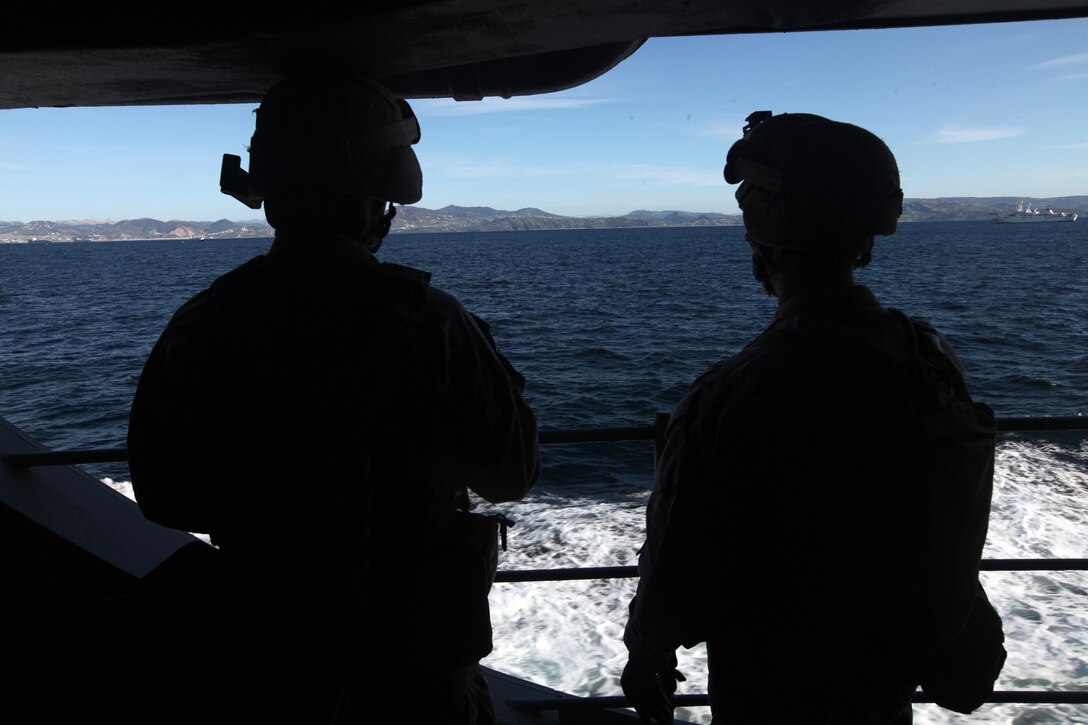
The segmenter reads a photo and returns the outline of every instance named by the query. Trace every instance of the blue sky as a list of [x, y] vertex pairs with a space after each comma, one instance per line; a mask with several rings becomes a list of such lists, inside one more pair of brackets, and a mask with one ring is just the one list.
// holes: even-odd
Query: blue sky
[[[737, 212], [733, 192], [720, 175], [725, 155], [751, 110], [810, 112], [861, 125], [885, 139], [898, 158], [906, 197], [1088, 195], [1088, 19], [894, 30], [653, 39], [611, 72], [579, 88], [546, 95], [463, 103], [429, 99], [412, 101], [423, 130], [417, 151], [424, 167], [424, 197], [418, 205], [435, 209], [449, 204], [515, 209], [530, 206], [574, 216], [622, 214], [635, 209]], [[157, 218], [198, 220], [254, 218], [258, 215], [218, 192], [218, 170], [222, 152], [242, 154], [253, 127], [252, 105], [95, 109], [24, 109], [0, 112], [0, 220]]]

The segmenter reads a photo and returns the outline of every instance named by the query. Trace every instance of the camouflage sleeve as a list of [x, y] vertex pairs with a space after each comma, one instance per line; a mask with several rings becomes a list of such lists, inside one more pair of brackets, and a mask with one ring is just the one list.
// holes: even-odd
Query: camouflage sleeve
[[712, 504], [708, 499], [706, 473], [700, 464], [700, 437], [694, 429], [690, 406], [695, 402], [690, 394], [673, 415], [668, 428], [666, 443], [657, 466], [655, 485], [647, 507], [646, 522], [646, 539], [639, 556], [639, 582], [637, 592], [630, 605], [630, 616], [625, 630], [624, 641], [632, 657], [652, 664], [659, 670], [675, 667], [675, 651], [679, 646], [691, 647], [707, 638], [703, 629], [706, 592], [699, 571], [708, 548], [704, 539], [710, 531], [708, 517]]
[[210, 477], [203, 471], [194, 470], [193, 464], [206, 441], [200, 438], [205, 426], [190, 404], [197, 381], [172, 372], [177, 366], [177, 352], [185, 349], [193, 333], [193, 325], [205, 306], [207, 293], [195, 297], [178, 310], [156, 343], [143, 368], [131, 408], [127, 441], [133, 489], [141, 510], [148, 519], [167, 526], [193, 532], [210, 532], [214, 527], [216, 495]]
[[444, 441], [438, 463], [439, 474], [448, 482], [471, 489], [492, 503], [519, 500], [525, 496], [538, 479], [540, 466], [536, 417], [522, 397], [525, 381], [500, 352], [487, 324], [467, 311], [455, 298], [438, 290], [433, 290], [431, 310], [436, 315], [444, 367], [440, 389], [442, 415], [440, 435]]

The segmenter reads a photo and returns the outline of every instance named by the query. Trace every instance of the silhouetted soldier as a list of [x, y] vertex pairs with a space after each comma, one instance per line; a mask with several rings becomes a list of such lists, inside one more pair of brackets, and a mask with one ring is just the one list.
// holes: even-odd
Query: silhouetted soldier
[[933, 327], [881, 306], [867, 288], [853, 283], [853, 270], [869, 262], [875, 234], [893, 234], [903, 201], [895, 159], [882, 141], [864, 129], [811, 114], [751, 115], [743, 138], [730, 149], [723, 175], [737, 190], [757, 281], [779, 301], [773, 324], [739, 354], [715, 365], [698, 379], [671, 418], [647, 514], [647, 538], [639, 559], [640, 580], [624, 639], [631, 655], [621, 684], [645, 720], [671, 723], [677, 647], [707, 642], [710, 697], [715, 722], [848, 725], [911, 722], [911, 696], [920, 683], [942, 705], [967, 712], [985, 701], [1004, 660], [1002, 625], [978, 584], [979, 560], [986, 535], [993, 473], [994, 417], [988, 406], [971, 402], [960, 361]]
[[[468, 513], [467, 488], [494, 502], [522, 499], [539, 476], [536, 419], [520, 395], [525, 382], [500, 353], [485, 324], [448, 294], [429, 286], [429, 273], [378, 261], [374, 255], [389, 229], [394, 203], [414, 203], [421, 198], [422, 175], [413, 150], [420, 128], [409, 106], [372, 81], [352, 79], [294, 79], [273, 86], [258, 109], [247, 176], [233, 156], [225, 159], [223, 188], [256, 209], [262, 201], [276, 236], [270, 250], [221, 277], [178, 310], [147, 360], [132, 408], [129, 436], [132, 479], [139, 505], [149, 519], [184, 530], [208, 533], [220, 550], [215, 583], [202, 597], [215, 612], [195, 626], [196, 648], [207, 648], [209, 678], [193, 687], [222, 696], [236, 722], [473, 722], [490, 720], [490, 701], [477, 662], [492, 649], [487, 596], [494, 572], [497, 522]], [[222, 716], [220, 704], [208, 704], [200, 716]]]

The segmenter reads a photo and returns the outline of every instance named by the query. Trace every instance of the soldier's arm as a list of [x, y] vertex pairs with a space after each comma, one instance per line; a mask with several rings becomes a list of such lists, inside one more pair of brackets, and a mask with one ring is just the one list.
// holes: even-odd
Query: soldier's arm
[[440, 436], [444, 442], [438, 473], [451, 482], [471, 489], [492, 503], [522, 499], [537, 481], [540, 467], [536, 416], [522, 397], [525, 381], [500, 352], [486, 323], [468, 312], [452, 297], [436, 290], [433, 306], [443, 317], [441, 341], [446, 370], [441, 386], [444, 412]]

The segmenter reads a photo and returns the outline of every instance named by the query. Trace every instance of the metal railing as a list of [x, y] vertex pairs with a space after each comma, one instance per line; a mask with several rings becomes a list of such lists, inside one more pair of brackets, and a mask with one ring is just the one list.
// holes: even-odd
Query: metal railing
[[106, 448], [104, 449], [83, 449], [33, 452], [27, 453], [7, 454], [0, 456], [0, 461], [12, 468], [18, 470], [27, 470], [35, 467], [94, 464], [101, 463], [124, 462], [128, 460], [128, 452], [126, 448]]
[[[588, 711], [599, 709], [626, 708], [633, 707], [625, 696], [600, 696], [596, 697], [553, 699], [555, 698], [519, 699], [510, 703], [517, 708], [532, 712], [541, 712], [550, 710], [571, 712]], [[995, 691], [987, 699], [987, 704], [1088, 704], [1088, 691], [1023, 691]], [[708, 694], [673, 695], [674, 704], [677, 708], [690, 707], [710, 707], [710, 702]], [[933, 699], [919, 689], [912, 698], [912, 702], [916, 704], [933, 703]]]
[[[542, 445], [639, 441], [654, 441], [656, 449], [661, 447], [669, 413], [657, 413], [653, 426], [608, 427], [577, 429], [553, 429], [540, 431], [539, 440]], [[8, 454], [0, 455], [0, 461], [12, 468], [23, 470], [40, 466], [93, 464], [99, 463], [124, 462], [128, 460], [127, 448], [82, 449]], [[998, 418], [996, 428], [999, 433], [1061, 431], [1088, 431], [1088, 416], [1042, 416], [1038, 417], [1008, 417]]]
[[[637, 577], [637, 566], [574, 569], [527, 570], [499, 572], [495, 582], [549, 581]], [[608, 438], [593, 439], [591, 430], [557, 431], [549, 441], [541, 433], [541, 443], [571, 443], [620, 440], [615, 435], [620, 431], [630, 431], [633, 435], [626, 440], [651, 440], [655, 442], [655, 452], [660, 451], [668, 415], [658, 413], [653, 427], [622, 429], [599, 429]], [[1007, 417], [998, 419], [996, 429], [1000, 433], [1067, 431], [1088, 431], [1088, 417], [1073, 416]], [[624, 708], [632, 706], [624, 696], [586, 697], [588, 698], [517, 700], [516, 706], [528, 711], [545, 711], [576, 712], [607, 708]], [[1015, 690], [993, 692], [986, 701], [990, 704], [1088, 704], [1088, 691], [1056, 691]], [[1088, 558], [1068, 559], [985, 559], [980, 564], [980, 571], [1088, 571]], [[708, 707], [710, 702], [707, 694], [674, 695], [675, 707]], [[914, 703], [932, 703], [933, 699], [920, 690], [911, 698]]]
[[[653, 426], [547, 430], [542, 430], [538, 436], [542, 445], [638, 441], [654, 441], [656, 455], [660, 452], [669, 415], [658, 412]], [[92, 464], [128, 461], [128, 453], [125, 447], [24, 453], [0, 455], [0, 461], [13, 469], [22, 470], [43, 466]], [[510, 570], [497, 572], [495, 582], [502, 583], [628, 578], [637, 577], [637, 566], [568, 569]], [[576, 711], [631, 707], [624, 696], [573, 698], [520, 699], [509, 703], [517, 708], [528, 711]], [[1051, 417], [1006, 417], [997, 419], [997, 431], [1001, 433], [1063, 431], [1088, 431], [1088, 417], [1075, 416]], [[1088, 558], [1068, 559], [1037, 559], [983, 559], [980, 566], [981, 571], [1088, 571]], [[1088, 691], [995, 691], [988, 699], [988, 703], [1047, 704], [1088, 704]], [[709, 707], [709, 695], [676, 695], [676, 707]], [[916, 704], [933, 701], [919, 690], [912, 699]]]

